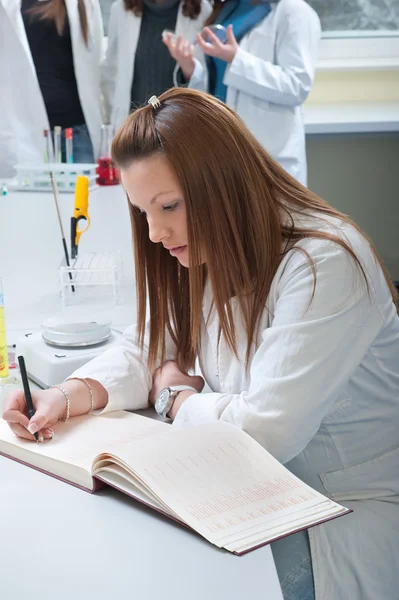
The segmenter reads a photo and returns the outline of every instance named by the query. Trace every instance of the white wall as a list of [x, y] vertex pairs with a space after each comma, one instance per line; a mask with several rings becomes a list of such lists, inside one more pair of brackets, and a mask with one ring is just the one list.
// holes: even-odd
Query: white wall
[[399, 133], [391, 134], [369, 134], [322, 136], [313, 135], [307, 136], [308, 172], [308, 184], [310, 189], [325, 199], [336, 208], [351, 216], [366, 232], [372, 239], [383, 258], [393, 278], [399, 280]]

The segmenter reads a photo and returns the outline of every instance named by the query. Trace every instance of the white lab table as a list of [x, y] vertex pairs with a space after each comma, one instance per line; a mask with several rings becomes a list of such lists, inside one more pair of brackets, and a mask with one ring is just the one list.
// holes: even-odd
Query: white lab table
[[268, 546], [241, 557], [237, 557], [212, 546], [202, 538], [109, 488], [92, 495], [0, 456], [1, 493], [0, 498], [0, 598], [7, 600], [84, 600], [134, 599], [141, 600], [241, 600], [249, 598], [261, 598], [267, 600], [283, 600], [271, 553]]
[[[79, 293], [74, 300], [74, 304], [63, 309], [60, 296], [59, 267], [64, 257], [59, 226], [52, 194], [45, 192], [10, 192], [5, 196], [0, 196], [0, 276], [3, 280], [8, 336], [8, 343], [14, 343], [16, 334], [30, 328], [38, 329], [49, 315], [78, 315], [79, 320], [89, 316], [92, 321], [98, 316], [90, 306], [79, 305]], [[98, 188], [90, 194], [89, 211], [91, 222], [89, 230], [81, 236], [78, 256], [95, 252], [121, 252], [123, 262], [122, 277], [122, 305], [113, 306], [106, 312], [105, 317], [111, 319], [114, 326], [122, 327], [133, 322], [135, 315], [135, 297], [133, 255], [131, 240], [130, 222], [126, 198], [120, 186], [105, 188]], [[62, 193], [60, 197], [61, 212], [68, 248], [70, 240], [70, 219], [72, 215], [74, 198], [73, 194]]]
[[[7, 600], [45, 600], [96, 599], [181, 600], [239, 600], [258, 597], [268, 600], [283, 600], [269, 545], [239, 558], [216, 548], [199, 536], [131, 500], [111, 488], [92, 495], [0, 456], [0, 598]], [[51, 195], [46, 193], [14, 193], [0, 198], [0, 275], [3, 279], [8, 329], [8, 343], [16, 342], [27, 329], [37, 329], [46, 316], [59, 310], [61, 306], [57, 273], [62, 254], [58, 225]], [[80, 252], [122, 250], [124, 264], [125, 303], [112, 309], [112, 324], [123, 326], [134, 320], [133, 267], [129, 221], [126, 202], [121, 188], [97, 189], [90, 197], [91, 228], [81, 239]], [[63, 223], [67, 232], [73, 204], [72, 195], [61, 195]]]

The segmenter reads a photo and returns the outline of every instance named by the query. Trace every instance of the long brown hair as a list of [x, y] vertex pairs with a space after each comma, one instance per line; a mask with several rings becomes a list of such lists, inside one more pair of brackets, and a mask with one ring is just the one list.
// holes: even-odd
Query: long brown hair
[[[201, 11], [201, 0], [184, 0], [182, 8], [183, 15], [192, 19], [196, 19], [199, 15]], [[143, 0], [124, 0], [124, 6], [126, 11], [131, 11], [137, 16], [142, 15], [143, 7]]]
[[[61, 36], [64, 30], [67, 13], [66, 12], [65, 0], [47, 0], [49, 1], [39, 3], [28, 11], [29, 13], [40, 20], [45, 20], [54, 21], [59, 36]], [[77, 0], [80, 23], [82, 35], [86, 46], [88, 46], [88, 26], [87, 15], [84, 0]]]
[[213, 6], [212, 11], [206, 20], [204, 24], [204, 26], [208, 26], [214, 23], [219, 14], [226, 4], [228, 2], [233, 0], [214, 0], [213, 2]]
[[[150, 307], [149, 367], [154, 367], [158, 358], [164, 361], [166, 332], [168, 330], [177, 348], [176, 360], [182, 369], [187, 370], [193, 367], [199, 346], [203, 296], [205, 281], [209, 278], [215, 308], [220, 319], [220, 329], [230, 348], [236, 353], [236, 335], [230, 299], [235, 296], [239, 304], [247, 336], [247, 368], [252, 341], [258, 333], [257, 326], [266, 304], [272, 282], [283, 256], [297, 241], [310, 237], [330, 240], [342, 246], [354, 260], [368, 284], [367, 277], [356, 254], [347, 242], [332, 233], [296, 227], [293, 216], [302, 212], [312, 211], [343, 220], [361, 231], [352, 221], [300, 184], [272, 159], [231, 109], [210, 95], [192, 90], [175, 88], [160, 95], [161, 107], [155, 110], [149, 105], [133, 112], [118, 131], [112, 143], [112, 158], [120, 169], [127, 169], [134, 161], [159, 153], [165, 156], [175, 171], [182, 189], [186, 207], [190, 268], [186, 269], [160, 244], [151, 243], [146, 217], [129, 203], [134, 244], [138, 305], [138, 339], [142, 349], [144, 344], [147, 293]], [[382, 262], [374, 249], [396, 304], [396, 291]], [[316, 284], [316, 269], [311, 257], [303, 250], [311, 265], [314, 277], [313, 296]]]

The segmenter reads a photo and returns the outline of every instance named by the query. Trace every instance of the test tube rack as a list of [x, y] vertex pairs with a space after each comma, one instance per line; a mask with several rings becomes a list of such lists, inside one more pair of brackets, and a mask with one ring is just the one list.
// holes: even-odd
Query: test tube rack
[[[60, 266], [60, 273], [61, 295], [63, 307], [74, 296], [78, 299], [80, 288], [93, 288], [102, 286], [106, 294], [111, 295], [115, 304], [120, 304], [120, 285], [122, 261], [120, 252], [115, 253], [90, 253], [76, 258], [70, 266]], [[93, 289], [93, 298], [97, 296], [97, 290]], [[75, 289], [75, 292], [72, 291], [72, 285]], [[71, 281], [69, 273], [71, 273], [72, 279]]]
[[96, 174], [97, 164], [91, 163], [42, 163], [40, 164], [19, 164], [15, 166], [17, 172], [13, 184], [13, 188], [17, 190], [37, 192], [37, 191], [52, 192], [52, 188], [50, 178], [50, 171], [52, 171], [56, 180], [59, 193], [62, 192], [74, 193], [76, 181], [78, 175], [86, 175], [89, 179], [89, 189], [92, 190], [96, 188], [97, 172]]

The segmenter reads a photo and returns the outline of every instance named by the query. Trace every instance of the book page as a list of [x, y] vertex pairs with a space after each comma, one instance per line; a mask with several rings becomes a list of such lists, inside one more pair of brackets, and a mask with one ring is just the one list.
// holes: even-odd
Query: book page
[[245, 544], [245, 537], [266, 539], [268, 528], [280, 530], [285, 521], [289, 532], [296, 529], [296, 522], [302, 522], [301, 514], [308, 514], [308, 522], [312, 523], [312, 511], [324, 516], [344, 509], [308, 486], [294, 476], [246, 433], [224, 422], [216, 422], [187, 429], [173, 430], [173, 436], [161, 436], [155, 446], [151, 439], [141, 439], [139, 455], [134, 449], [134, 444], [118, 448], [118, 457], [131, 467], [132, 471], [146, 483], [181, 519], [211, 542], [221, 547], [227, 542], [233, 551], [239, 550], [241, 541]]
[[112, 487], [141, 502], [156, 509], [164, 514], [171, 516], [167, 507], [160, 502], [139, 485], [135, 479], [129, 477], [129, 476], [124, 470], [117, 466], [107, 466], [102, 469], [99, 479], [105, 482]]
[[89, 489], [93, 487], [91, 472], [92, 464], [95, 458], [105, 450], [118, 454], [116, 448], [148, 436], [152, 436], [172, 430], [170, 425], [145, 417], [122, 411], [117, 411], [99, 415], [87, 415], [72, 418], [65, 423], [60, 421], [53, 428], [55, 434], [53, 439], [47, 442], [39, 443], [32, 442], [16, 437], [4, 420], [0, 418], [0, 451], [43, 470]]

